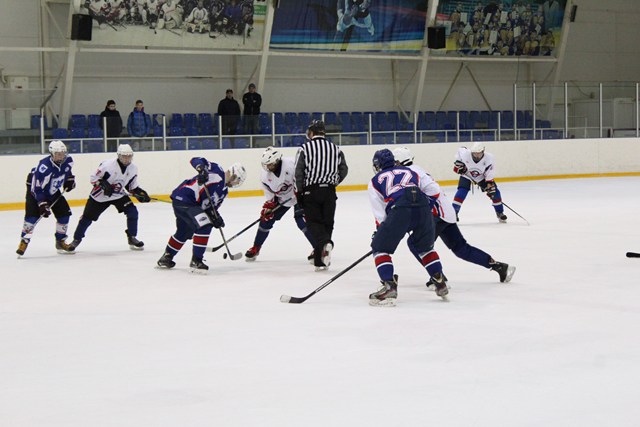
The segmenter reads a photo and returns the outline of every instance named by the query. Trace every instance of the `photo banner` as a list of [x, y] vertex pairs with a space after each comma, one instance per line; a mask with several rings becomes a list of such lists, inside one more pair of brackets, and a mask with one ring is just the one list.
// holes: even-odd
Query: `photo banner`
[[440, 0], [437, 12], [437, 24], [445, 27], [446, 41], [446, 48], [432, 53], [450, 56], [470, 55], [501, 56], [507, 57], [512, 56], [554, 56], [560, 39], [566, 0], [504, 0], [500, 1]]
[[261, 50], [263, 44], [266, 4], [265, 0], [73, 0], [76, 13], [92, 16], [91, 41], [82, 42], [91, 45], [126, 47], [152, 47], [198, 49], [236, 49]]
[[355, 51], [405, 53], [417, 53], [421, 51], [424, 38], [426, 18], [426, 0], [280, 0], [275, 12], [269, 48], [276, 49], [321, 50], [328, 51]]

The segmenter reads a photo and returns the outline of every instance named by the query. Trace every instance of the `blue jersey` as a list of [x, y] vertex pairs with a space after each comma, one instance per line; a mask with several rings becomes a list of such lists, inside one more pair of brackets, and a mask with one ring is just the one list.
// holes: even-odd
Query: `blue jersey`
[[420, 199], [406, 204], [410, 200], [405, 200], [405, 189], [412, 187], [416, 187], [420, 188], [420, 177], [415, 171], [403, 166], [396, 166], [377, 173], [370, 182], [368, 191], [371, 204], [374, 215], [378, 224], [384, 221], [389, 210], [397, 203], [403, 206], [405, 205], [410, 206], [414, 204], [419, 205], [429, 205], [426, 195], [420, 191]]
[[53, 201], [53, 195], [59, 191], [66, 179], [72, 175], [73, 160], [71, 156], [67, 156], [63, 162], [59, 165], [55, 164], [52, 160], [51, 155], [42, 159], [38, 164], [31, 172], [32, 177], [30, 190], [38, 203], [45, 201]]
[[201, 157], [193, 157], [190, 162], [193, 167], [204, 166], [209, 172], [209, 178], [205, 185], [198, 184], [197, 175], [182, 182], [171, 194], [171, 200], [185, 205], [200, 206], [203, 210], [209, 208], [210, 203], [204, 188], [207, 188], [214, 204], [214, 208], [218, 209], [228, 194], [228, 188], [225, 181], [225, 172], [218, 164], [212, 163]]

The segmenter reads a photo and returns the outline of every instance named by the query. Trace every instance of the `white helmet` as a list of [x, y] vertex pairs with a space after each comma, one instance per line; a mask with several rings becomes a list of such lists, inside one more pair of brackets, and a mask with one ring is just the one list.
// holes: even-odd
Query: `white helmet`
[[273, 165], [281, 161], [282, 157], [282, 153], [273, 147], [268, 147], [262, 155], [261, 160], [261, 164], [264, 170], [269, 171], [268, 166]]
[[[55, 164], [60, 165], [65, 159], [67, 155], [67, 147], [62, 141], [58, 140], [52, 140], [49, 146], [49, 151], [51, 155], [52, 160]], [[63, 154], [60, 156], [56, 156], [56, 154]]]
[[475, 141], [470, 150], [473, 153], [483, 153], [485, 150], [485, 145], [484, 143], [480, 141]]
[[118, 146], [117, 153], [118, 156], [133, 156], [134, 153], [131, 146], [128, 144], [122, 144]]
[[49, 146], [49, 151], [52, 155], [55, 153], [67, 153], [67, 148], [66, 146], [62, 141], [58, 140], [52, 140]]
[[243, 165], [239, 163], [235, 163], [229, 167], [226, 171], [229, 177], [230, 181], [228, 184], [229, 187], [232, 188], [238, 187], [242, 185], [246, 179], [247, 174], [245, 169]]
[[398, 147], [393, 150], [393, 154], [396, 162], [401, 165], [407, 166], [413, 163], [414, 157], [409, 149], [405, 147]]

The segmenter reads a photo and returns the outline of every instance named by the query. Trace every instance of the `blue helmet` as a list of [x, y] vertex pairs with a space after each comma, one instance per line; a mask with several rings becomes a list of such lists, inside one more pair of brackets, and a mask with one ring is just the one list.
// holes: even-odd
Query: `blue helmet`
[[393, 153], [388, 149], [383, 149], [375, 152], [372, 162], [374, 171], [379, 172], [379, 171], [391, 168], [395, 165], [395, 159]]

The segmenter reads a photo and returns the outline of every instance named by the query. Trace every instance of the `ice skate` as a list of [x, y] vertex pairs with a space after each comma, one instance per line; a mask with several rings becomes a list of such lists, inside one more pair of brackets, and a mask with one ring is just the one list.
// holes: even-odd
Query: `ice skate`
[[78, 247], [82, 240], [80, 239], [75, 239], [69, 244], [68, 249], [68, 251], [73, 252], [74, 252], [77, 247]]
[[[426, 285], [427, 288], [431, 289], [435, 289], [435, 281], [431, 276], [430, 278], [425, 285]], [[442, 274], [446, 283], [448, 280], [446, 276], [443, 272]], [[431, 287], [434, 286], [434, 288]]]
[[325, 244], [324, 248], [323, 249], [322, 262], [326, 267], [330, 266], [331, 262], [331, 252], [333, 248], [333, 243], [329, 242], [329, 243]]
[[381, 281], [381, 287], [375, 292], [369, 295], [369, 305], [373, 306], [392, 307], [396, 306], [397, 292], [397, 282], [398, 276], [395, 274], [393, 280], [389, 281]]
[[507, 221], [507, 216], [502, 212], [498, 213], [496, 213], [496, 215], [500, 223], [506, 223]]
[[247, 262], [254, 261], [256, 261], [255, 260], [259, 254], [260, 250], [260, 246], [255, 246], [255, 245], [248, 249], [245, 254], [246, 260]]
[[16, 252], [19, 256], [23, 256], [29, 244], [30, 240], [28, 239], [22, 238], [20, 241], [18, 249], [17, 248]]
[[190, 265], [191, 273], [204, 275], [208, 274], [208, 271], [209, 267], [205, 264], [204, 263], [202, 258], [200, 258], [192, 257], [192, 259]]
[[312, 251], [310, 255], [307, 258], [308, 262], [312, 265], [314, 264], [315, 252], [316, 251]]
[[55, 246], [58, 253], [60, 254], [64, 254], [68, 255], [71, 254], [75, 254], [74, 249], [71, 245], [66, 243], [63, 238], [58, 240], [56, 240]]
[[173, 260], [173, 256], [169, 252], [165, 252], [163, 255], [157, 262], [158, 267], [161, 268], [169, 269], [173, 268], [176, 264]]
[[133, 236], [129, 235], [128, 231], [125, 231], [127, 235], [128, 241], [129, 246], [131, 250], [143, 250], [144, 248], [144, 243], [136, 238], [136, 236]]
[[436, 273], [431, 279], [435, 288], [435, 294], [440, 297], [447, 302], [448, 298], [449, 288], [448, 288], [446, 279], [443, 273]]
[[490, 269], [499, 273], [500, 281], [502, 283], [506, 283], [510, 282], [515, 272], [516, 268], [515, 266], [511, 266], [505, 263], [498, 262], [494, 261], [495, 262], [490, 263]]

